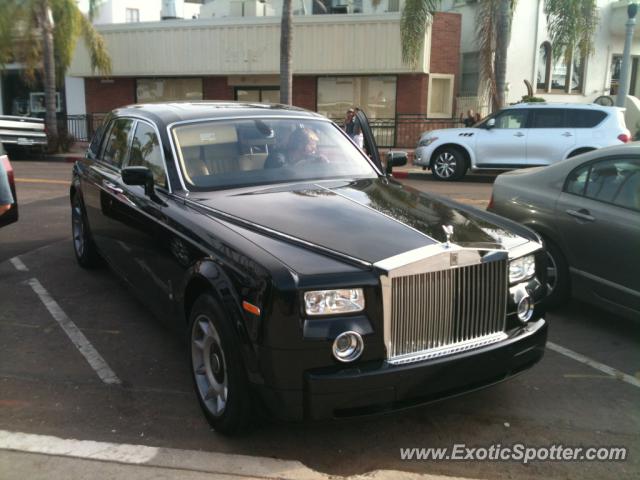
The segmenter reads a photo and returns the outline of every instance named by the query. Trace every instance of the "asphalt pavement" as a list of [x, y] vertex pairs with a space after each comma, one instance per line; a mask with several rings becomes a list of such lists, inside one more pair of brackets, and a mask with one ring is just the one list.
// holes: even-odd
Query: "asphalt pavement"
[[[577, 302], [549, 315], [551, 344], [542, 362], [528, 372], [495, 387], [420, 408], [382, 416], [318, 423], [286, 424], [263, 420], [244, 436], [228, 439], [213, 432], [202, 416], [192, 390], [183, 338], [157, 321], [109, 270], [85, 271], [76, 264], [71, 246], [68, 192], [70, 163], [15, 162], [21, 222], [0, 230], [0, 478], [322, 478], [366, 474], [380, 469], [376, 478], [418, 478], [408, 473], [473, 478], [583, 478], [637, 478], [640, 468], [640, 335], [638, 324]], [[426, 461], [401, 459], [400, 448], [509, 445], [521, 443], [531, 446], [625, 446], [630, 453], [624, 462], [566, 462]], [[435, 192], [483, 208], [490, 197], [492, 177], [473, 176], [463, 182], [452, 184], [430, 180], [403, 179], [414, 188]], [[97, 374], [96, 366], [108, 369], [114, 377]]]

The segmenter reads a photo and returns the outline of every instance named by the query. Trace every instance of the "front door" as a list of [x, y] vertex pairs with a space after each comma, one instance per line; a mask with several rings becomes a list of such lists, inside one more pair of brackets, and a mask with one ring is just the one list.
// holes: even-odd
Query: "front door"
[[526, 151], [527, 137], [527, 119], [528, 113], [526, 109], [515, 108], [501, 111], [494, 117], [495, 125], [490, 128], [486, 127], [487, 121], [483, 122], [483, 128], [477, 129], [476, 140], [476, 168], [512, 168], [523, 167], [527, 165]]
[[382, 171], [384, 171], [382, 166], [378, 148], [372, 131], [369, 122], [368, 118], [362, 110], [358, 110], [356, 114], [356, 119], [357, 125], [360, 129], [363, 135], [363, 148], [365, 152], [377, 167]]

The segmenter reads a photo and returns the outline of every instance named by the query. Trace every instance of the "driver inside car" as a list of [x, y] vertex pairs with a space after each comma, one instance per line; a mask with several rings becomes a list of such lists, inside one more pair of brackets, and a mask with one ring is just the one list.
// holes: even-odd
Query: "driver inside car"
[[297, 167], [316, 162], [329, 163], [325, 156], [318, 154], [317, 149], [319, 138], [317, 134], [311, 129], [300, 127], [293, 131], [290, 137], [285, 151], [272, 151], [265, 162], [264, 168]]

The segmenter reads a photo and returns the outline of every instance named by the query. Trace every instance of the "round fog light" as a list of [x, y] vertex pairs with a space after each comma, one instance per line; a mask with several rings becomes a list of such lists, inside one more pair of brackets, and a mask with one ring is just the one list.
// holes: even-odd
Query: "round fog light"
[[348, 331], [342, 333], [335, 338], [333, 345], [333, 354], [336, 359], [342, 362], [350, 362], [355, 360], [361, 356], [364, 348], [362, 337], [357, 333], [352, 331]]
[[519, 300], [517, 307], [517, 315], [520, 321], [527, 323], [532, 317], [534, 312], [534, 304], [529, 296], [524, 296]]

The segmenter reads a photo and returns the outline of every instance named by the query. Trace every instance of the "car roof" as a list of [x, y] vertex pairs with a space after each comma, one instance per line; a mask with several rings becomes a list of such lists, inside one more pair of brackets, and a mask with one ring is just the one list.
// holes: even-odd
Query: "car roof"
[[191, 102], [171, 102], [134, 104], [116, 109], [112, 113], [117, 116], [129, 116], [145, 118], [166, 125], [181, 121], [235, 117], [243, 117], [284, 116], [318, 118], [325, 119], [321, 115], [301, 108], [278, 104], [264, 104], [254, 103], [210, 101]]
[[590, 103], [588, 104], [575, 103], [547, 102], [530, 102], [528, 103], [520, 103], [504, 107], [504, 109], [534, 108], [556, 108], [579, 109], [599, 110], [607, 112], [610, 112], [614, 110], [620, 110], [622, 107], [608, 106], [604, 106]]

